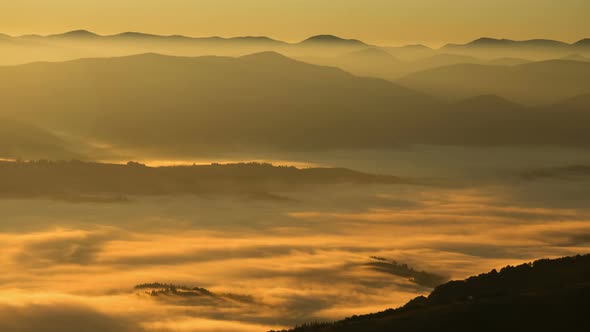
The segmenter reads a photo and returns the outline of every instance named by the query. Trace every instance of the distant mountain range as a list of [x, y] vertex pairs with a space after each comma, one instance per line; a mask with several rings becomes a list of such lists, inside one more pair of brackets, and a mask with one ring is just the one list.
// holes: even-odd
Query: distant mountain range
[[590, 93], [590, 62], [586, 61], [560, 60], [524, 63], [510, 66], [499, 66], [475, 63], [469, 64], [464, 61], [455, 65], [443, 66], [410, 74], [396, 82], [408, 87], [447, 100], [458, 100], [473, 97], [484, 94], [494, 94], [513, 101], [527, 105], [544, 105], [558, 102], [564, 99]]
[[1, 35], [2, 38], [20, 40], [42, 40], [46, 39], [53, 40], [66, 40], [71, 39], [77, 41], [116, 41], [120, 40], [135, 41], [146, 41], [151, 40], [158, 41], [181, 42], [191, 42], [195, 43], [202, 42], [212, 42], [216, 43], [225, 42], [241, 42], [258, 43], [280, 45], [306, 45], [321, 46], [325, 45], [338, 46], [348, 46], [367, 47], [369, 45], [361, 41], [353, 39], [346, 39], [331, 35], [319, 35], [310, 37], [300, 42], [295, 43], [291, 43], [274, 39], [264, 36], [243, 36], [226, 38], [217, 36], [205, 37], [191, 37], [180, 35], [160, 35], [137, 32], [127, 32], [111, 35], [101, 35], [85, 30], [77, 30], [64, 33], [48, 35], [26, 35], [13, 37], [6, 35]]
[[84, 58], [115, 57], [152, 53], [179, 56], [194, 56], [215, 55], [232, 57], [264, 52], [277, 52], [292, 58], [319, 65], [336, 66], [357, 75], [375, 77], [390, 80], [398, 80], [408, 75], [423, 71], [456, 64], [470, 64], [512, 66], [544, 60], [563, 59], [590, 63], [590, 39], [584, 39], [572, 44], [544, 39], [521, 41], [503, 39], [483, 38], [464, 44], [449, 44], [436, 50], [422, 45], [411, 45], [396, 47], [388, 47], [372, 45], [356, 39], [347, 39], [332, 35], [316, 35], [298, 42], [287, 42], [263, 36], [248, 36], [225, 38], [216, 36], [208, 37], [191, 37], [179, 35], [170, 35], [166, 36], [136, 32], [127, 32], [111, 35], [101, 35], [85, 30], [77, 30], [59, 34], [14, 36], [0, 35], [0, 65], [12, 65], [43, 61], [57, 62]]
[[[75, 30], [63, 33], [47, 35], [34, 35], [11, 36], [4, 34], [0, 34], [0, 38], [27, 39], [41, 39], [45, 38], [54, 39], [119, 39], [126, 38], [149, 39], [185, 40], [200, 41], [259, 41], [284, 44], [325, 44], [369, 46], [370, 45], [360, 40], [350, 39], [346, 39], [332, 35], [318, 35], [310, 37], [300, 42], [292, 43], [278, 40], [263, 36], [244, 36], [225, 38], [217, 36], [207, 37], [192, 37], [180, 35], [164, 35], [150, 34], [138, 32], [124, 32], [112, 35], [100, 35], [90, 31], [84, 30]], [[462, 47], [511, 47], [515, 46], [524, 47], [566, 47], [570, 46], [581, 47], [590, 47], [590, 38], [583, 39], [579, 41], [569, 44], [561, 41], [546, 39], [540, 39], [524, 40], [520, 41], [508, 39], [499, 39], [485, 37], [463, 44], [447, 44], [441, 48], [446, 49]], [[421, 45], [409, 45], [404, 47], [419, 48], [428, 48], [427, 46]]]
[[537, 60], [563, 57], [569, 54], [581, 53], [588, 54], [590, 51], [590, 43], [589, 39], [584, 39], [574, 43], [569, 44], [564, 42], [554, 40], [542, 39], [538, 39], [518, 41], [507, 39], [481, 38], [465, 44], [447, 44], [439, 50], [445, 52], [463, 54], [467, 54], [488, 59], [493, 58], [504, 57], [516, 55], [523, 57]]
[[49, 132], [41, 128], [26, 123], [5, 118], [0, 118], [0, 159], [5, 158], [33, 158], [37, 159], [42, 158], [67, 159], [80, 157], [80, 155], [73, 151], [71, 146], [63, 140]]
[[575, 44], [568, 44], [564, 42], [554, 40], [542, 39], [534, 39], [530, 40], [518, 41], [507, 39], [500, 39], [488, 38], [484, 37], [465, 44], [448, 44], [442, 48], [469, 47], [511, 47], [515, 46], [524, 47], [563, 47], [577, 45]]
[[435, 288], [428, 297], [419, 297], [412, 300], [402, 307], [368, 315], [355, 316], [331, 323], [311, 323], [289, 330], [293, 332], [378, 332], [401, 331], [405, 332], [424, 331], [458, 332], [477, 331], [552, 331], [590, 331], [590, 319], [588, 319], [588, 300], [590, 296], [590, 255], [585, 255], [551, 260], [545, 259], [517, 266], [509, 266], [463, 280], [449, 282]]

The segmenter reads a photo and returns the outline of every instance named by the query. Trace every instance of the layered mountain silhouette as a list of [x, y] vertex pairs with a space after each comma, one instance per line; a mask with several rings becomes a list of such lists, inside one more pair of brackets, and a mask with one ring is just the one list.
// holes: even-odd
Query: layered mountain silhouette
[[430, 94], [446, 100], [457, 100], [484, 94], [495, 94], [519, 103], [530, 105], [540, 105], [553, 103], [582, 94], [590, 93], [590, 63], [570, 60], [549, 60], [551, 61], [534, 62], [511, 66], [497, 66], [477, 64], [460, 64], [436, 68], [408, 75], [397, 82], [410, 88]]
[[573, 46], [581, 48], [590, 48], [590, 38], [585, 38], [573, 44]]
[[[466, 103], [446, 103], [384, 80], [358, 77], [336, 68], [306, 64], [272, 52], [265, 52], [242, 57], [175, 57], [151, 54], [114, 58], [86, 59], [60, 63], [42, 63], [0, 68], [0, 104], [6, 116], [55, 132], [61, 132], [93, 142], [101, 142], [115, 148], [148, 150], [184, 156], [205, 151], [232, 151], [239, 149], [321, 150], [339, 148], [390, 148], [408, 144], [479, 145], [562, 145], [587, 146], [590, 142], [586, 124], [590, 114], [583, 106], [585, 98], [532, 109], [495, 99], [479, 98]], [[551, 77], [554, 83], [563, 78], [568, 83], [574, 78], [578, 85], [566, 83], [574, 91], [584, 91], [585, 69], [578, 62], [554, 61], [513, 67], [471, 66], [482, 71], [479, 77], [484, 83], [489, 80], [488, 76], [498, 72], [508, 74], [505, 89], [535, 91], [536, 86], [516, 86], [510, 80], [515, 70], [522, 83], [538, 84], [535, 79]], [[447, 84], [469, 83], [473, 72], [470, 68], [464, 76], [450, 77]], [[444, 68], [451, 73], [465, 65]], [[420, 85], [415, 87], [437, 94]], [[539, 95], [545, 90], [537, 88]]]
[[0, 68], [0, 103], [5, 111], [24, 121], [96, 140], [105, 141], [117, 146], [177, 150], [211, 149], [261, 146], [298, 149], [320, 149], [328, 147], [349, 147], [371, 145], [391, 146], [397, 143], [389, 137], [394, 114], [407, 114], [413, 110], [424, 109], [434, 102], [423, 95], [382, 80], [356, 77], [336, 68], [316, 66], [295, 61], [275, 53], [266, 52], [238, 58], [216, 57], [183, 58], [149, 54], [120, 58], [80, 60], [62, 63], [43, 63]]
[[435, 288], [428, 297], [417, 297], [401, 308], [388, 310], [378, 313], [351, 317], [334, 323], [312, 323], [290, 330], [296, 332], [367, 332], [402, 331], [406, 332], [421, 331], [576, 331], [587, 331], [590, 327], [587, 317], [587, 304], [590, 293], [590, 255], [585, 255], [551, 260], [545, 259], [517, 266], [509, 266], [460, 281], [452, 281]]
[[[139, 32], [127, 32], [111, 35], [101, 35], [85, 30], [77, 30], [59, 34], [13, 36], [3, 35], [0, 39], [0, 50], [3, 55], [0, 64], [19, 64], [37, 61], [61, 61], [87, 57], [123, 56], [150, 52], [182, 56], [215, 55], [235, 56], [264, 51], [277, 51], [293, 57], [337, 57], [346, 53], [370, 47], [381, 49], [404, 61], [413, 61], [441, 54], [466, 55], [479, 58], [486, 61], [498, 58], [521, 58], [529, 60], [543, 60], [560, 58], [577, 53], [588, 56], [590, 52], [587, 38], [571, 44], [550, 40], [541, 40], [517, 41], [502, 39], [482, 38], [466, 44], [450, 44], [438, 49], [432, 49], [422, 45], [411, 45], [398, 47], [374, 46], [359, 40], [342, 38], [334, 35], [316, 35], [299, 42], [287, 42], [263, 36], [223, 37], [191, 37], [179, 35], [166, 36]], [[413, 71], [411, 66], [402, 73], [407, 74]]]
[[545, 59], [563, 57], [567, 52], [571, 53], [577, 50], [583, 50], [586, 44], [585, 39], [572, 44], [546, 39], [538, 39], [518, 41], [507, 39], [497, 39], [484, 37], [465, 44], [448, 44], [441, 48], [442, 52], [447, 52], [471, 55], [486, 58], [501, 57], [518, 55], [522, 57], [534, 59]]
[[125, 165], [74, 161], [56, 162], [41, 160], [28, 162], [0, 161], [1, 197], [12, 197], [102, 200], [115, 198], [122, 201], [128, 196], [180, 195], [226, 195], [243, 196], [255, 199], [284, 199], [275, 193], [282, 193], [310, 186], [324, 186], [348, 184], [365, 185], [379, 184], [385, 185], [414, 183], [413, 181], [393, 176], [367, 174], [342, 168], [313, 168], [277, 167], [269, 164], [253, 163], [221, 164], [160, 167], [151, 167], [131, 161]]
[[350, 39], [345, 39], [332, 35], [318, 35], [309, 38], [298, 44], [303, 45], [323, 45], [321, 46], [327, 45], [348, 46], [363, 47], [367, 47], [368, 45], [360, 40]]
[[544, 39], [534, 39], [530, 40], [518, 41], [507, 39], [497, 39], [484, 37], [463, 45], [451, 44], [444, 46], [448, 48], [455, 47], [498, 47], [496, 46], [504, 47], [508, 46], [531, 47], [566, 47], [571, 45], [560, 41]]
[[[382, 48], [371, 47], [332, 57], [301, 57], [300, 59], [307, 62], [321, 65], [336, 66], [357, 75], [375, 77], [396, 81], [405, 77], [411, 74], [416, 74], [426, 70], [436, 69], [452, 65], [465, 64], [473, 64], [503, 66], [515, 66], [535, 62], [524, 58], [508, 57], [502, 57], [485, 60], [469, 55], [438, 52], [430, 49], [416, 52], [417, 55], [407, 55], [414, 53], [410, 51], [398, 49], [393, 50]], [[586, 58], [578, 54], [563, 57], [562, 60], [582, 61], [586, 61]]]

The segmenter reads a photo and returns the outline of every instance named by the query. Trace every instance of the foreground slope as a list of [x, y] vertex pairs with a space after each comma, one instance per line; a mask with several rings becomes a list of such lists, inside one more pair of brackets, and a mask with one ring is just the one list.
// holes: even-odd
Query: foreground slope
[[452, 281], [438, 287], [427, 297], [417, 297], [403, 307], [374, 314], [353, 317], [333, 323], [307, 325], [291, 330], [296, 332], [337, 331], [341, 332], [428, 331], [588, 331], [590, 324], [588, 304], [590, 293], [590, 255], [549, 260], [538, 260], [531, 264], [525, 264], [514, 267], [508, 266], [497, 272], [496, 270], [460, 281]]

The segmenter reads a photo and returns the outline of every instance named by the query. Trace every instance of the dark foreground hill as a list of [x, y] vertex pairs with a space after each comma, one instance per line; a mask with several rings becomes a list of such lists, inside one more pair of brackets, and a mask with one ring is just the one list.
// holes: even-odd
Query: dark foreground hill
[[438, 287], [427, 297], [418, 297], [397, 309], [390, 309], [379, 313], [352, 317], [332, 323], [324, 323], [310, 324], [290, 330], [294, 332], [379, 332], [450, 331], [456, 332], [469, 331], [590, 331], [590, 255], [585, 255], [551, 260], [545, 259], [514, 267], [508, 266], [497, 272], [496, 270], [460, 281], [452, 281]]
[[62, 199], [89, 200], [125, 199], [129, 196], [164, 195], [237, 195], [258, 199], [279, 199], [278, 193], [286, 192], [310, 186], [349, 184], [397, 184], [410, 182], [397, 177], [366, 174], [342, 168], [299, 168], [256, 163], [218, 164], [186, 166], [151, 167], [131, 162], [125, 165], [82, 162], [78, 161], [60, 162], [45, 161], [23, 162], [0, 161], [0, 196], [11, 197], [46, 197]]

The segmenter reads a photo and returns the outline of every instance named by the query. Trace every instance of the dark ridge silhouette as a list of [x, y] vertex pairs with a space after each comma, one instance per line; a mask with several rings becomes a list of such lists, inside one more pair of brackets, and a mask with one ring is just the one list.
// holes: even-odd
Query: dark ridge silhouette
[[[198, 40], [235, 40], [246, 39], [274, 43], [287, 44], [289, 43], [264, 36], [242, 36], [225, 38], [217, 36], [203, 37], [195, 37], [180, 35], [160, 35], [131, 31], [110, 35], [100, 35], [87, 30], [80, 29], [57, 34], [45, 35], [31, 34], [18, 37], [13, 37], [0, 33], [0, 36], [4, 36], [12, 38], [32, 37], [39, 38], [66, 38], [70, 37], [75, 38], [97, 37], [108, 38], [150, 38], [159, 39], [164, 38], [175, 39]], [[590, 45], [590, 39], [586, 38], [572, 44], [550, 39], [536, 39], [517, 41], [517, 40], [482, 37], [467, 43], [461, 44], [455, 44], [451, 43], [444, 46], [441, 49], [468, 47], [511, 46], [558, 47], [578, 46], [585, 47]], [[347, 39], [332, 35], [326, 34], [310, 37], [296, 44], [320, 43], [344, 44], [362, 46], [370, 46], [361, 40], [353, 39]], [[418, 49], [433, 50], [430, 47], [418, 44], [395, 47], [387, 47], [391, 49], [411, 48]]]
[[517, 266], [509, 266], [460, 281], [452, 281], [435, 288], [428, 297], [417, 297], [399, 309], [391, 309], [378, 313], [351, 317], [344, 320], [331, 323], [311, 323], [289, 330], [296, 332], [327, 332], [444, 331], [587, 331], [590, 327], [587, 304], [590, 293], [590, 255], [552, 259], [545, 259]]
[[366, 174], [342, 168], [310, 168], [298, 169], [294, 167], [278, 166], [256, 163], [220, 164], [185, 166], [149, 167], [138, 163], [130, 162], [125, 165], [96, 163], [76, 161], [51, 161], [41, 160], [26, 162], [0, 161], [0, 196], [9, 197], [44, 197], [62, 199], [84, 199], [101, 201], [108, 197], [124, 201], [126, 196], [178, 195], [235, 195], [255, 199], [285, 199], [275, 194], [299, 189], [310, 186], [324, 186], [348, 184], [365, 185], [379, 185], [408, 184], [414, 182], [391, 176]]
[[[377, 129], [393, 121], [392, 116], [397, 112], [410, 112], [435, 102], [431, 98], [383, 80], [357, 77], [335, 68], [310, 65], [267, 52], [239, 58], [219, 57], [175, 57], [152, 54], [103, 59], [88, 59], [59, 63], [40, 63], [11, 67], [0, 67], [0, 106], [12, 105], [7, 111], [24, 120], [41, 124], [49, 128], [93, 137], [122, 146], [141, 147], [173, 147], [186, 150], [243, 144], [296, 149], [321, 149], [325, 147], [351, 147], [364, 144], [370, 140], [380, 145], [395, 146], [396, 142], [386, 137], [391, 129], [368, 132], [363, 129], [375, 123]], [[39, 81], [38, 76], [60, 78], [52, 81]]]
[[73, 30], [75, 31], [71, 31], [64, 33], [60, 34], [56, 34], [45, 36], [48, 38], [93, 38], [102, 37], [102, 36], [86, 30]]
[[217, 36], [211, 37], [191, 37], [180, 35], [171, 35], [167, 36], [151, 34], [147, 34], [138, 32], [125, 32], [123, 33], [106, 36], [101, 36], [105, 39], [126, 40], [131, 41], [135, 40], [148, 41], [152, 40], [163, 41], [169, 41], [173, 42], [177, 41], [199, 43], [199, 42], [214, 43], [229, 43], [233, 42], [238, 43], [267, 44], [265, 45], [287, 45], [288, 43], [263, 36], [243, 36], [226, 38]]
[[418, 285], [430, 288], [433, 288], [449, 280], [443, 276], [425, 271], [418, 271], [404, 263], [399, 263], [395, 261], [390, 261], [384, 258], [375, 256], [371, 257], [372, 261], [366, 264], [368, 266], [373, 269], [373, 270], [406, 278]]
[[482, 38], [477, 39], [466, 44], [464, 45], [481, 45], [485, 46], [492, 45], [502, 45], [511, 44], [515, 43], [515, 41], [507, 39], [498, 39], [486, 37], [482, 37]]
[[561, 58], [571, 53], [580, 52], [587, 52], [588, 49], [577, 44], [570, 44], [554, 40], [542, 39], [538, 39], [518, 41], [506, 39], [482, 38], [465, 44], [449, 44], [442, 47], [439, 51], [460, 54], [470, 55], [489, 60], [501, 57], [514, 57], [523, 58], [531, 60], [543, 60]]
[[484, 94], [495, 94], [518, 103], [535, 106], [552, 103], [581, 94], [590, 93], [590, 63], [576, 61], [556, 60], [526, 63], [514, 66], [496, 66], [477, 64], [460, 64], [436, 68], [408, 75], [397, 82], [410, 88], [449, 100], [462, 99]]
[[130, 31], [120, 33], [111, 35], [101, 35], [85, 30], [76, 30], [63, 33], [43, 36], [39, 35], [28, 35], [17, 37], [5, 36], [11, 38], [35, 38], [39, 39], [46, 38], [58, 38], [65, 39], [69, 38], [76, 39], [85, 38], [89, 39], [106, 41], [111, 40], [121, 40], [134, 41], [132, 40], [148, 41], [152, 40], [157, 41], [167, 41], [202, 42], [252, 42], [282, 45], [288, 43], [270, 38], [265, 36], [242, 36], [225, 38], [216, 36], [208, 37], [192, 37], [181, 35], [161, 35]]
[[468, 47], [512, 47], [516, 46], [537, 47], [567, 47], [571, 45], [560, 41], [545, 39], [534, 39], [530, 40], [518, 41], [507, 39], [499, 39], [484, 37], [475, 40], [471, 42], [464, 44], [449, 44], [443, 47], [443, 49], [447, 48]]
[[[420, 44], [414, 44], [410, 45], [405, 45], [398, 48], [402, 48], [409, 49], [420, 50], [433, 50], [433, 49], [427, 46]], [[393, 47], [391, 48], [396, 48], [394, 47]]]
[[[466, 104], [441, 102], [421, 93], [384, 80], [355, 76], [337, 68], [313, 65], [290, 59], [276, 53], [267, 52], [238, 58], [211, 56], [190, 58], [148, 54], [115, 58], [85, 59], [59, 63], [40, 63], [0, 68], [0, 105], [6, 116], [85, 140], [104, 142], [114, 147], [141, 153], [164, 153], [170, 156], [189, 157], [198, 152], [231, 151], [238, 149], [258, 149], [268, 151], [318, 151], [341, 148], [394, 148], [411, 144], [457, 145], [461, 146], [534, 145], [590, 146], [590, 135], [586, 126], [590, 113], [562, 102], [545, 107], [527, 108], [483, 98], [473, 100]], [[514, 101], [524, 97], [561, 100], [587, 93], [590, 63], [558, 60], [515, 66], [454, 65], [413, 75], [401, 82], [449, 98], [459, 100], [492, 94]], [[49, 76], [52, 80], [38, 80]]]
[[288, 57], [281, 54], [277, 52], [270, 51], [263, 52], [257, 53], [241, 56], [240, 59], [250, 62], [254, 63], [275, 64], [294, 65], [298, 64], [300, 65], [304, 63]]
[[590, 48], [590, 38], [585, 38], [573, 44], [574, 46], [582, 48]]
[[148, 34], [139, 32], [127, 31], [129, 32], [125, 32], [113, 35], [107, 36], [101, 36], [105, 38], [128, 39], [164, 39], [168, 38], [175, 39], [191, 39], [190, 37], [180, 36], [165, 36], [152, 34]]
[[369, 45], [359, 40], [353, 39], [345, 39], [332, 35], [316, 35], [318, 36], [313, 36], [299, 43], [300, 45], [321, 46], [354, 46], [356, 47], [363, 46], [365, 47]]

